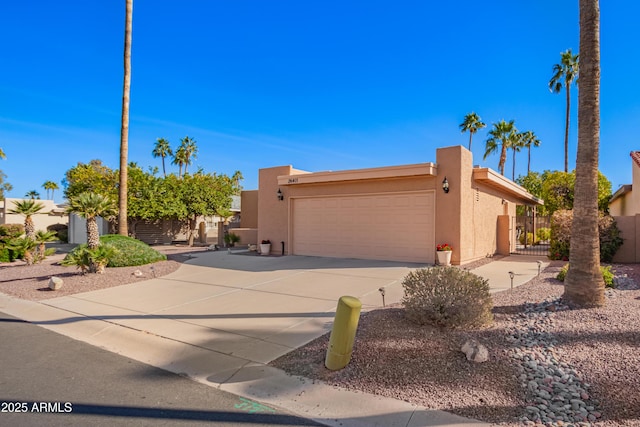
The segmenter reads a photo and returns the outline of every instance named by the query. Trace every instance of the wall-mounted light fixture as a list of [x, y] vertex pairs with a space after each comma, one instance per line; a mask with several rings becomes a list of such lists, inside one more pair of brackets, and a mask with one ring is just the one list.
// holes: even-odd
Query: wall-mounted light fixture
[[284, 200], [284, 196], [280, 188], [279, 188], [277, 192], [277, 197], [279, 201], [283, 201]]
[[449, 184], [447, 179], [445, 175], [443, 182], [442, 180], [442, 187], [444, 192], [447, 193], [449, 192]]

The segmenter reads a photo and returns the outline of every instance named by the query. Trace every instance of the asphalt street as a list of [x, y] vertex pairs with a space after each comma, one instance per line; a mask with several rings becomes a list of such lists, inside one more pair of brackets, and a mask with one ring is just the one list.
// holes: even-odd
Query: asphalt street
[[66, 337], [0, 312], [0, 426], [162, 426], [319, 426], [320, 424], [196, 382], [186, 378]]

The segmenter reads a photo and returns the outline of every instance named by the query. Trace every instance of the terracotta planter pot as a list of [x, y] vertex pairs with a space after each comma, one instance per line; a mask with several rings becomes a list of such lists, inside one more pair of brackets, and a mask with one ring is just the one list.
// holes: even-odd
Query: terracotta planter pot
[[451, 265], [451, 259], [452, 251], [437, 251], [438, 264], [442, 266], [447, 266]]

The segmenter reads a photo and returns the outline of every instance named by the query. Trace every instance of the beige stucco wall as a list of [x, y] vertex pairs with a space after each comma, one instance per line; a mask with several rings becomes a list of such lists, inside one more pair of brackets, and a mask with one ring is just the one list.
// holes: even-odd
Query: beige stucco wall
[[[270, 239], [273, 247], [280, 251], [280, 242], [285, 242], [285, 253], [290, 253], [290, 229], [291, 201], [303, 197], [342, 195], [376, 194], [429, 190], [434, 190], [436, 196], [435, 205], [435, 244], [450, 243], [453, 247], [452, 264], [463, 264], [498, 253], [498, 218], [503, 215], [514, 216], [517, 203], [513, 196], [483, 182], [474, 180], [472, 153], [461, 145], [438, 149], [436, 153], [437, 175], [422, 175], [386, 178], [367, 179], [283, 185], [278, 186], [277, 177], [281, 176], [308, 173], [283, 166], [259, 170], [258, 221], [258, 241]], [[503, 219], [501, 223], [501, 251], [515, 247], [510, 221]], [[447, 194], [442, 189], [442, 181], [446, 175], [450, 190]], [[284, 195], [284, 201], [279, 201], [276, 195], [279, 188]]]
[[623, 240], [623, 244], [619, 249], [613, 259], [613, 262], [624, 263], [636, 263], [640, 262], [640, 213], [639, 215], [627, 216], [614, 216], [618, 227], [620, 229]]
[[[58, 208], [58, 207], [53, 200], [36, 200], [45, 207], [39, 213], [32, 216], [36, 230], [46, 230], [48, 226], [59, 224], [69, 225], [69, 218], [67, 214], [52, 214], [51, 211]], [[15, 209], [14, 201], [21, 201], [25, 199], [8, 198], [3, 201], [0, 201], [1, 206], [0, 211], [0, 224], [24, 224], [25, 216], [10, 213], [11, 210]]]
[[250, 190], [248, 191], [241, 191], [241, 228], [258, 228], [258, 200], [259, 190]]
[[[498, 216], [503, 215], [515, 215], [516, 202], [508, 195], [473, 179], [473, 160], [472, 153], [461, 145], [437, 149], [436, 154], [439, 187], [446, 176], [449, 183], [449, 194], [441, 190], [436, 192], [436, 244], [447, 243], [454, 245], [452, 264], [463, 264], [498, 253]], [[515, 243], [509, 242], [510, 246]]]
[[613, 200], [609, 206], [609, 212], [611, 216], [624, 216], [631, 215], [631, 211], [630, 207], [631, 197], [632, 193], [627, 193]]

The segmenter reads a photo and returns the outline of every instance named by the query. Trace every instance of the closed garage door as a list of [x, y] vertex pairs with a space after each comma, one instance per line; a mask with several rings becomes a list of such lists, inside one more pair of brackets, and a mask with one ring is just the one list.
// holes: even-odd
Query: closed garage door
[[405, 193], [307, 198], [292, 199], [292, 226], [293, 254], [301, 255], [389, 260], [434, 263], [434, 223], [435, 209], [433, 192], [421, 192], [417, 193]]

